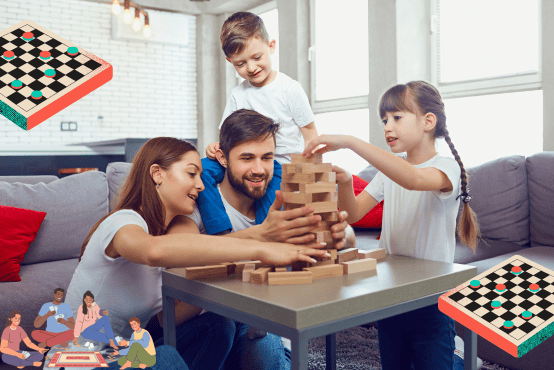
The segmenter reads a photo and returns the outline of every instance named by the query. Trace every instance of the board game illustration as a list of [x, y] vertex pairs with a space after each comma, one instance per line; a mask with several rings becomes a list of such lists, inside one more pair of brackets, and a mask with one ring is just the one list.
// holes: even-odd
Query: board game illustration
[[515, 255], [505, 261], [446, 293], [439, 298], [439, 309], [444, 313], [463, 325], [515, 357], [519, 358], [550, 337], [554, 330], [554, 272], [542, 266], [519, 255]]
[[106, 361], [103, 357], [101, 353], [97, 351], [95, 352], [69, 352], [66, 351], [62, 352], [56, 352], [46, 367], [92, 367], [110, 367]]
[[0, 113], [22, 129], [29, 130], [109, 81], [113, 75], [113, 68], [110, 64], [94, 55], [35, 23], [27, 20], [0, 32]]

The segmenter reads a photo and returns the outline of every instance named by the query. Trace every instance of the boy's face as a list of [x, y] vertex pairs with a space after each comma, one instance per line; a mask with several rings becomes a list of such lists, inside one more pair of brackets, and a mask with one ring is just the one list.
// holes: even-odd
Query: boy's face
[[260, 87], [266, 85], [272, 81], [273, 77], [271, 63], [271, 54], [274, 54], [276, 41], [272, 40], [268, 43], [256, 36], [251, 38], [249, 42], [242, 52], [233, 54], [225, 59], [231, 63], [232, 63], [239, 75], [250, 82], [253, 86]]

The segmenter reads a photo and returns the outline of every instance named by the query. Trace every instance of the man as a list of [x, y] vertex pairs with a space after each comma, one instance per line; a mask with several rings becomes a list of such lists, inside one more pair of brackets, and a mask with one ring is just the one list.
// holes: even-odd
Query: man
[[122, 350], [117, 350], [112, 354], [113, 356], [122, 355], [118, 362], [120, 369], [125, 369], [129, 367], [145, 369], [144, 368], [153, 366], [156, 362], [156, 352], [153, 341], [148, 331], [140, 327], [140, 319], [136, 317], [131, 317], [129, 322], [133, 330], [133, 333], [129, 342], [125, 340], [119, 342], [120, 346], [130, 347]]
[[70, 306], [66, 303], [62, 303], [62, 299], [65, 291], [61, 288], [54, 289], [54, 300], [44, 304], [34, 322], [34, 326], [38, 329], [46, 322], [46, 330], [36, 330], [31, 333], [32, 337], [37, 341], [40, 348], [51, 347], [60, 344], [62, 347], [67, 349], [68, 343], [73, 337], [73, 331], [75, 322], [73, 316]]

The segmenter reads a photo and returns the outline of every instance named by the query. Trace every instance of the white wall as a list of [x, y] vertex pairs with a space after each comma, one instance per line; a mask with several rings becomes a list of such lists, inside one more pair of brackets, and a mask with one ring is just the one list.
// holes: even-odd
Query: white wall
[[[0, 0], [0, 31], [24, 20], [31, 20], [105, 60], [113, 65], [114, 75], [112, 80], [29, 131], [25, 131], [0, 115], [0, 144], [5, 143], [71, 143], [115, 139], [126, 137], [140, 137], [173, 136], [183, 138], [197, 138], [196, 25], [196, 17], [188, 15], [179, 15], [189, 24], [189, 41], [187, 46], [142, 42], [112, 40], [111, 35], [111, 5], [78, 0]], [[74, 132], [60, 132], [60, 121], [76, 121], [79, 129]], [[99, 114], [104, 117], [103, 122], [98, 121]], [[152, 33], [157, 32], [152, 26]]]

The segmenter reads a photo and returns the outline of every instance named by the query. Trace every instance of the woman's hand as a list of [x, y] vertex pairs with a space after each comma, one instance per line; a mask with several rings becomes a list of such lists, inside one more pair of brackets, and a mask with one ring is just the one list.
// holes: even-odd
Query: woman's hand
[[303, 261], [311, 263], [315, 263], [318, 262], [309, 256], [317, 256], [322, 257], [328, 255], [327, 250], [320, 250], [315, 248], [322, 248], [322, 245], [315, 243], [308, 245], [295, 245], [280, 243], [263, 243], [258, 259], [263, 263], [271, 265], [282, 266], [291, 264], [296, 261]]
[[78, 339], [79, 338], [75, 337], [72, 342], [75, 346], [79, 346], [80, 348], [79, 344]]
[[108, 314], [108, 310], [104, 310], [103, 312], [103, 316], [107, 316]]
[[17, 358], [18, 357], [21, 359], [25, 360], [26, 358], [25, 354], [21, 353], [22, 354], [18, 354]]
[[[343, 148], [349, 148], [351, 142], [354, 137], [347, 135], [321, 135], [307, 143], [306, 147], [302, 154], [308, 158], [310, 157], [312, 153], [324, 153], [337, 150]], [[323, 147], [319, 147], [320, 145], [324, 145]]]
[[42, 354], [45, 354], [43, 353], [47, 352], [48, 349], [46, 348], [39, 348], [38, 351], [39, 352]]

